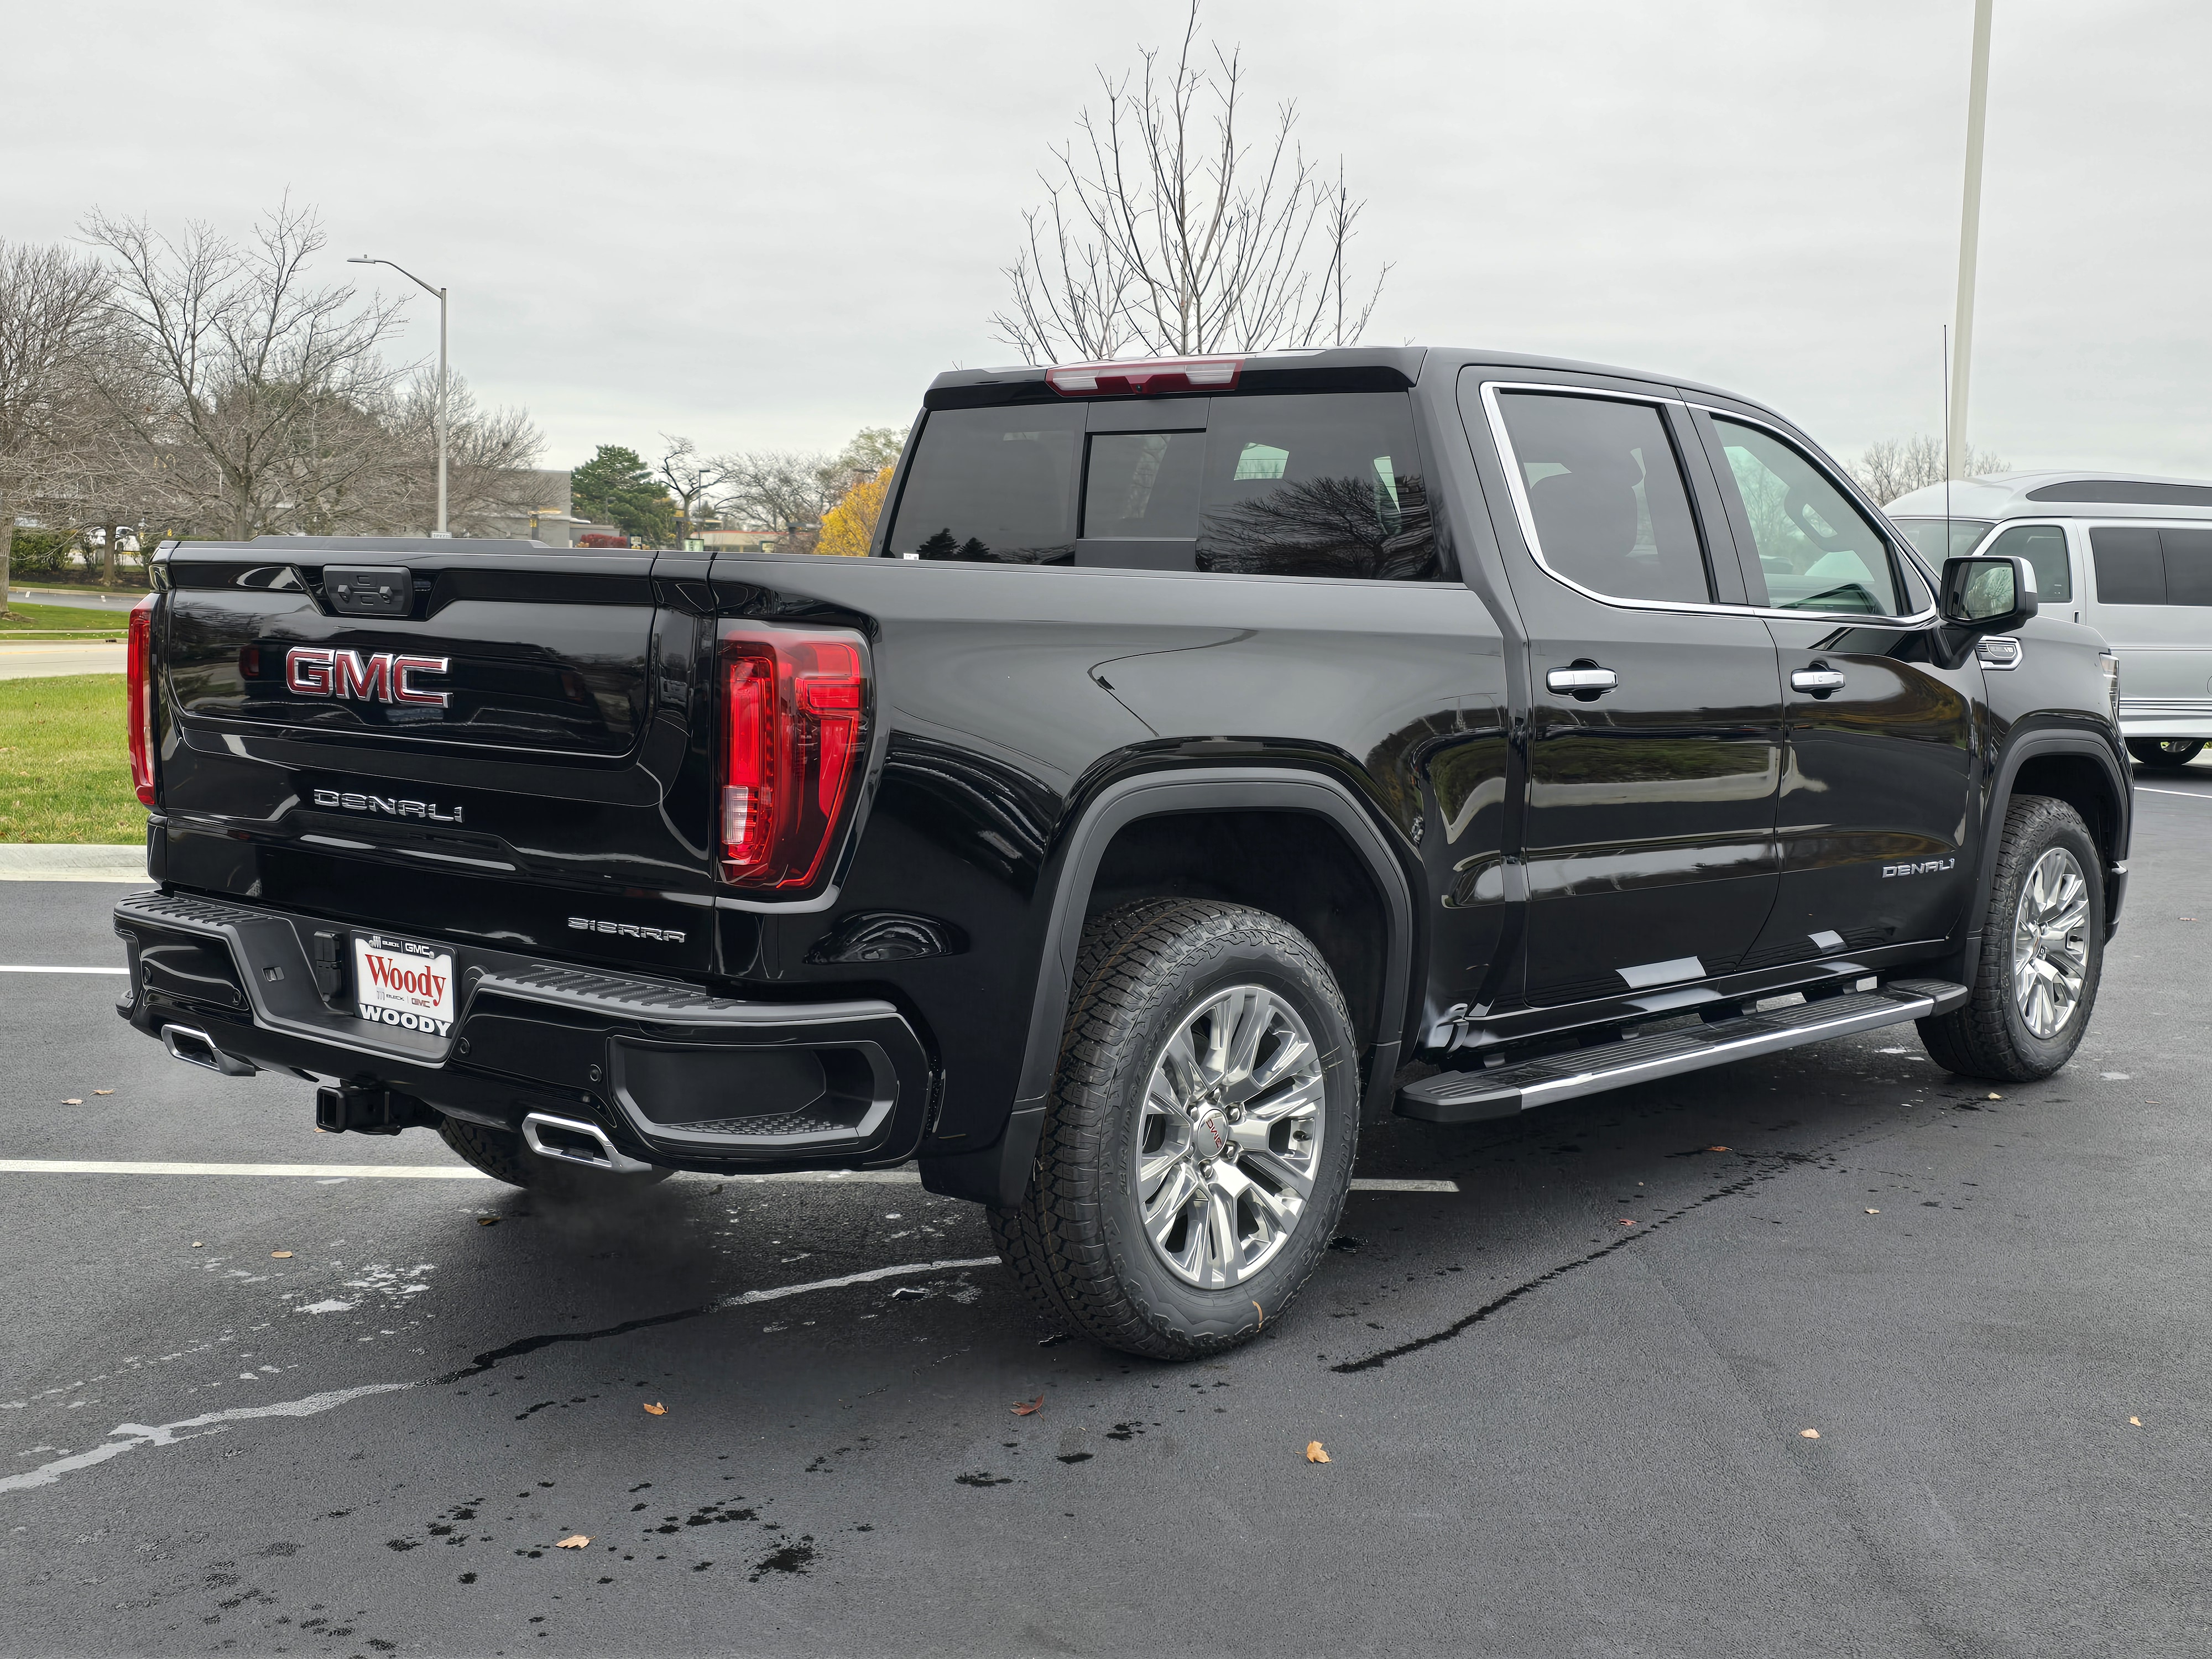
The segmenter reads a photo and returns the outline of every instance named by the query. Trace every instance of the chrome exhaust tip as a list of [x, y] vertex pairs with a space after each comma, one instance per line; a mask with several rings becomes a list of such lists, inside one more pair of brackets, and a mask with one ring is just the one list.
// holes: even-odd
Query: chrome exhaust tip
[[204, 1030], [171, 1024], [162, 1029], [161, 1036], [165, 1049], [173, 1059], [214, 1071], [229, 1077], [244, 1077], [256, 1075], [260, 1068], [250, 1060], [224, 1053]]
[[625, 1155], [615, 1148], [603, 1130], [595, 1123], [532, 1111], [522, 1121], [522, 1133], [532, 1152], [550, 1158], [618, 1174], [642, 1174], [655, 1167]]

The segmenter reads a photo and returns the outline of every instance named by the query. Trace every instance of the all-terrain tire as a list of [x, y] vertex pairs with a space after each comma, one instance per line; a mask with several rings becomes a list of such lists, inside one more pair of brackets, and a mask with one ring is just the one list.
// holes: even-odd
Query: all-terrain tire
[[666, 1179], [673, 1171], [656, 1169], [644, 1175], [615, 1174], [561, 1163], [533, 1153], [520, 1134], [445, 1115], [440, 1119], [438, 1132], [450, 1149], [475, 1168], [495, 1181], [561, 1201], [580, 1201], [635, 1192]]
[[[2088, 1025], [2099, 987], [2106, 929], [2103, 860], [2094, 839], [2073, 807], [2056, 799], [2023, 794], [2014, 798], [2006, 815], [1972, 993], [1966, 1004], [1948, 1013], [1918, 1021], [1917, 1028], [1926, 1051], [1938, 1064], [1961, 1076], [2024, 1083], [2051, 1075], [2071, 1058]], [[2087, 960], [2081, 997], [2067, 1022], [2050, 1038], [2039, 1037], [2026, 1024], [2015, 996], [2014, 925], [2023, 884], [2043, 855], [2056, 847], [2071, 852], [2086, 879], [2088, 906]]]
[[[992, 1218], [1003, 1255], [1048, 1321], [1128, 1352], [1165, 1360], [1188, 1359], [1239, 1345], [1286, 1313], [1334, 1236], [1348, 1188], [1360, 1115], [1356, 1045], [1341, 994], [1321, 952], [1297, 928], [1260, 909], [1212, 901], [1152, 899], [1096, 918], [1085, 932], [1054, 1093], [1048, 1105], [1036, 1170], [1022, 1206]], [[1134, 1147], [1145, 1091], [1166, 1041], [1222, 989], [1250, 984], [1263, 988], [1296, 1012], [1311, 1035], [1319, 1064], [1323, 1109], [1310, 1195], [1277, 1252], [1249, 1278], [1224, 1288], [1202, 1288], [1171, 1273], [1145, 1231]]]

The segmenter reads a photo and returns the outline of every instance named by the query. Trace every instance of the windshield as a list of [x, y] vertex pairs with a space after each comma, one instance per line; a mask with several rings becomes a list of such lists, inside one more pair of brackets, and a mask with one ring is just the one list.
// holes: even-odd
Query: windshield
[[[1897, 518], [1893, 521], [1921, 555], [1938, 569], [1948, 557], [1970, 554], [1992, 526], [1993, 521], [1971, 519]], [[1947, 550], [1945, 531], [1947, 523], [1950, 532]]]

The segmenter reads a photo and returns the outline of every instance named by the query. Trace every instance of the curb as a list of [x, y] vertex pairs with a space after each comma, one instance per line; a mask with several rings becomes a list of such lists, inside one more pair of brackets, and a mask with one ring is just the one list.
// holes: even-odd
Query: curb
[[58, 881], [124, 883], [149, 885], [143, 845], [64, 844], [0, 844], [0, 881]]

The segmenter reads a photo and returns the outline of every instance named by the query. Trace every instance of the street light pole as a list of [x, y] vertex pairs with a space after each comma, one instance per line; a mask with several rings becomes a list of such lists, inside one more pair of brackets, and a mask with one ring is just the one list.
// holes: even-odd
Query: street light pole
[[1954, 344], [1954, 362], [1948, 417], [1947, 477], [1956, 477], [1971, 465], [1966, 430], [1988, 74], [1988, 60], [1993, 0], [1976, 0], [1972, 62]]
[[395, 270], [437, 298], [440, 304], [440, 362], [435, 417], [438, 469], [437, 477], [437, 523], [434, 536], [449, 538], [447, 472], [447, 290], [442, 287], [434, 287], [392, 261], [358, 255], [347, 262], [385, 265]]

